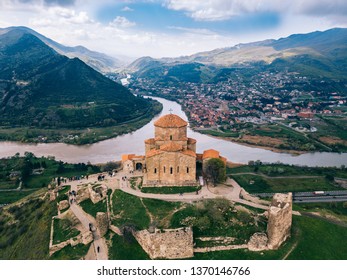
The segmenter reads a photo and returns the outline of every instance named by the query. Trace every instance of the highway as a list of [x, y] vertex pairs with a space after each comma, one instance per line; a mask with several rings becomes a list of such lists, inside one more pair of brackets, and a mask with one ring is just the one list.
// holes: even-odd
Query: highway
[[[342, 190], [340, 191], [326, 191], [322, 194], [314, 194], [314, 192], [293, 192], [293, 202], [296, 203], [307, 203], [328, 202], [342, 202], [347, 201], [347, 190]], [[257, 194], [252, 194], [261, 197], [271, 197], [275, 194], [273, 193], [255, 193]]]

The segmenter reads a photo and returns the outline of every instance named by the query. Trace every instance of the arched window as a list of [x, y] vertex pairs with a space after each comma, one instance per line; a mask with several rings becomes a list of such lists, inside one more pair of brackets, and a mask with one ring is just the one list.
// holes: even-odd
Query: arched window
[[179, 173], [179, 166], [177, 166], [177, 173]]
[[187, 167], [187, 173], [189, 173], [189, 167]]
[[170, 174], [173, 174], [173, 169], [174, 168], [170, 167]]
[[166, 172], [166, 168], [165, 165], [163, 169], [164, 173]]
[[157, 168], [154, 168], [154, 172], [156, 175], [157, 171]]
[[171, 136], [170, 134], [170, 140], [174, 139], [173, 138], [172, 134]]

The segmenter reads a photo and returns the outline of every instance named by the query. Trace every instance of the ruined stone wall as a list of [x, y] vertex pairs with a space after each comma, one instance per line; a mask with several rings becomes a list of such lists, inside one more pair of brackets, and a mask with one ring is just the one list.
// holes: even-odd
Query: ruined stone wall
[[96, 188], [100, 189], [96, 192], [91, 184], [90, 183], [87, 187], [83, 186], [78, 188], [77, 195], [76, 199], [78, 203], [79, 203], [85, 200], [90, 199], [94, 204], [104, 199], [107, 195], [107, 187], [103, 186], [99, 186]]
[[100, 232], [100, 236], [102, 237], [107, 233], [109, 226], [108, 218], [106, 213], [102, 212], [97, 212], [96, 216], [96, 220], [97, 226]]
[[146, 176], [146, 185], [151, 185], [151, 182], [157, 185], [170, 185], [175, 186], [195, 184], [196, 180], [196, 158], [194, 157], [175, 152], [166, 152], [152, 157], [146, 158], [146, 167], [147, 171]]
[[123, 170], [126, 172], [130, 172], [134, 170], [134, 165], [132, 160], [127, 160], [123, 162]]
[[56, 252], [60, 250], [69, 245], [70, 245], [73, 247], [79, 245], [77, 244], [82, 244], [86, 245], [93, 241], [93, 236], [92, 232], [88, 231], [85, 231], [77, 236], [66, 241], [54, 245], [50, 245], [49, 250], [49, 252], [50, 256]]
[[146, 230], [139, 231], [134, 233], [136, 239], [151, 259], [177, 259], [188, 258], [193, 257], [193, 233], [192, 228], [181, 228], [177, 229], [165, 230], [164, 231], [156, 230], [153, 234]]
[[61, 211], [66, 209], [70, 206], [68, 200], [63, 200], [59, 202], [58, 205], [58, 210]]
[[77, 200], [78, 204], [79, 203], [90, 198], [89, 189], [85, 187], [78, 187], [76, 200]]
[[89, 191], [89, 195], [91, 200], [94, 204], [97, 203], [102, 200], [106, 198], [107, 194], [107, 187], [103, 186], [98, 186], [98, 187], [93, 189], [93, 187], [92, 186], [88, 186]]
[[291, 228], [292, 222], [292, 193], [284, 194], [278, 194], [280, 193], [274, 195], [269, 210], [268, 224], [267, 229], [268, 241], [268, 245], [267, 245], [269, 249], [277, 249], [290, 235]]

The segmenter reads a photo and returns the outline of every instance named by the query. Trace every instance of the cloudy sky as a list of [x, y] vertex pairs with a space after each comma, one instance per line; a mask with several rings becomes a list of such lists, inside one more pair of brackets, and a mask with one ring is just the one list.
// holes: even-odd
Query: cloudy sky
[[121, 55], [133, 57], [147, 56], [158, 57], [187, 55], [202, 51], [231, 46], [240, 43], [250, 42], [272, 38], [276, 39], [295, 33], [305, 33], [318, 30], [324, 30], [334, 27], [347, 27], [347, 0], [187, 0], [34, 0], [0, 0], [0, 27], [17, 26], [21, 25], [29, 27], [52, 39], [69, 46], [82, 45], [94, 50], [116, 56]]

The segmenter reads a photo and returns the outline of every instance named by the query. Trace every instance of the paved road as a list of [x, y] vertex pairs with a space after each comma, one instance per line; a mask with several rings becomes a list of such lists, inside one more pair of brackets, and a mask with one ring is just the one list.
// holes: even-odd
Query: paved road
[[[312, 192], [297, 192], [293, 193], [293, 202], [298, 203], [304, 203], [325, 202], [334, 202], [347, 201], [347, 191], [345, 190], [340, 190], [336, 191], [325, 191], [324, 194], [316, 194], [316, 195]], [[256, 193], [258, 194], [253, 194], [260, 197], [270, 197], [274, 195], [274, 193]]]
[[306, 197], [294, 198], [293, 201], [295, 203], [308, 203], [327, 202], [342, 202], [347, 201], [347, 195], [343, 195], [341, 196], [318, 196]]

